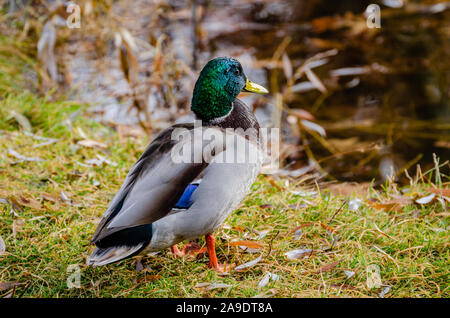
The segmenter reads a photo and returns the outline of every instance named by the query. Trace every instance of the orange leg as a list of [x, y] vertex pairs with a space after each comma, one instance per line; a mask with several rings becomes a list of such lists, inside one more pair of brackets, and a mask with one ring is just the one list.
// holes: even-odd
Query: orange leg
[[215, 241], [214, 237], [210, 234], [207, 234], [205, 237], [206, 242], [207, 246], [207, 249], [209, 257], [209, 267], [212, 268], [217, 269], [218, 271], [219, 267], [218, 262], [215, 250]]
[[228, 272], [233, 266], [234, 265], [220, 264], [219, 265], [217, 258], [215, 250], [215, 240], [214, 238], [211, 234], [207, 234], [205, 237], [209, 259], [209, 268], [212, 268], [220, 272]]

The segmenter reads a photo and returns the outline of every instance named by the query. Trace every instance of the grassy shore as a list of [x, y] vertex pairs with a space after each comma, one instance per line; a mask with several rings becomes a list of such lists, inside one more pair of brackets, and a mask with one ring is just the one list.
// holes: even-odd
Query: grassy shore
[[[260, 176], [246, 199], [217, 233], [217, 251], [220, 261], [240, 265], [262, 256], [258, 263], [241, 271], [234, 271], [225, 276], [207, 268], [207, 256], [174, 258], [168, 250], [155, 255], [135, 258], [100, 268], [86, 267], [86, 259], [92, 249], [89, 242], [97, 223], [132, 165], [151, 140], [148, 136], [129, 137], [115, 126], [107, 126], [89, 119], [85, 111], [86, 106], [63, 100], [53, 101], [23, 89], [24, 73], [31, 62], [17, 55], [13, 60], [21, 67], [13, 68], [3, 61], [11, 61], [11, 52], [0, 51], [0, 64], [6, 73], [0, 80], [0, 237], [0, 296], [31, 297], [334, 297], [449, 297], [450, 252], [448, 199], [440, 197], [441, 189], [449, 188], [449, 179], [434, 170], [420, 174], [406, 187], [400, 187], [392, 182], [378, 188], [337, 184], [330, 189], [326, 186], [300, 180]], [[80, 288], [68, 288], [68, 279], [71, 283], [78, 267], [80, 271]], [[304, 250], [304, 256], [290, 260], [284, 253], [297, 249]], [[232, 244], [233, 239], [253, 247], [252, 253]], [[436, 198], [421, 205], [415, 201], [436, 192]], [[260, 283], [267, 272], [277, 275], [264, 286]], [[340, 191], [351, 187], [359, 190], [347, 195], [339, 195]], [[205, 241], [201, 238], [197, 243], [203, 247]]]

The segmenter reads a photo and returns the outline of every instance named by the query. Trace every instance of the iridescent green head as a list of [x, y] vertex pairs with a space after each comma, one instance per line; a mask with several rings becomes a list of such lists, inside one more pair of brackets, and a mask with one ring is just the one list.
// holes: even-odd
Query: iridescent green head
[[269, 93], [265, 88], [249, 81], [243, 71], [241, 64], [235, 59], [227, 57], [220, 57], [209, 61], [202, 70], [196, 83], [194, 88], [191, 106], [192, 111], [201, 119], [208, 120], [224, 116], [231, 111], [233, 102], [241, 91], [261, 93]]

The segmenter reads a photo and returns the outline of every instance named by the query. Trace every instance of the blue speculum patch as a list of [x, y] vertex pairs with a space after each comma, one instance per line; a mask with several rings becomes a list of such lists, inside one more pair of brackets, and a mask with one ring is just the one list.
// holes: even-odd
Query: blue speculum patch
[[189, 208], [192, 204], [191, 197], [195, 190], [197, 189], [198, 185], [199, 184], [189, 184], [186, 188], [184, 192], [178, 202], [176, 203], [175, 208], [184, 209], [185, 209]]

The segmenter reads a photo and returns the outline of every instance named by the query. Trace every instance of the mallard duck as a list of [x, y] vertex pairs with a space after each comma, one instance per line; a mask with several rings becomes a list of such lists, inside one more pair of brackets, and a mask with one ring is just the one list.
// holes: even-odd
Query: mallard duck
[[[216, 255], [213, 234], [247, 194], [259, 171], [261, 164], [262, 142], [258, 121], [248, 107], [237, 97], [240, 92], [268, 93], [267, 89], [248, 80], [240, 63], [235, 58], [221, 57], [209, 61], [202, 70], [195, 85], [191, 105], [191, 109], [202, 124], [200, 128], [203, 133], [207, 128], [217, 139], [198, 137], [195, 123], [176, 124], [164, 130], [153, 140], [130, 170], [118, 193], [114, 197], [99, 223], [91, 241], [96, 246], [88, 260], [88, 265], [99, 266], [116, 262], [140, 254], [145, 254], [171, 247], [173, 253], [178, 251], [176, 244], [185, 240], [191, 240], [205, 236], [209, 261], [209, 267], [221, 271], [228, 270], [219, 264]], [[218, 136], [228, 136], [227, 132], [250, 148], [257, 150], [258, 160], [238, 160], [243, 158], [243, 150], [234, 144], [220, 142]], [[191, 150], [193, 154], [187, 151], [189, 160], [181, 161], [173, 157], [180, 149]], [[201, 145], [200, 154], [210, 154], [205, 156], [195, 157], [195, 145]], [[229, 155], [236, 159], [222, 161]], [[191, 138], [174, 138], [174, 135]], [[219, 161], [219, 154], [223, 156]]]

